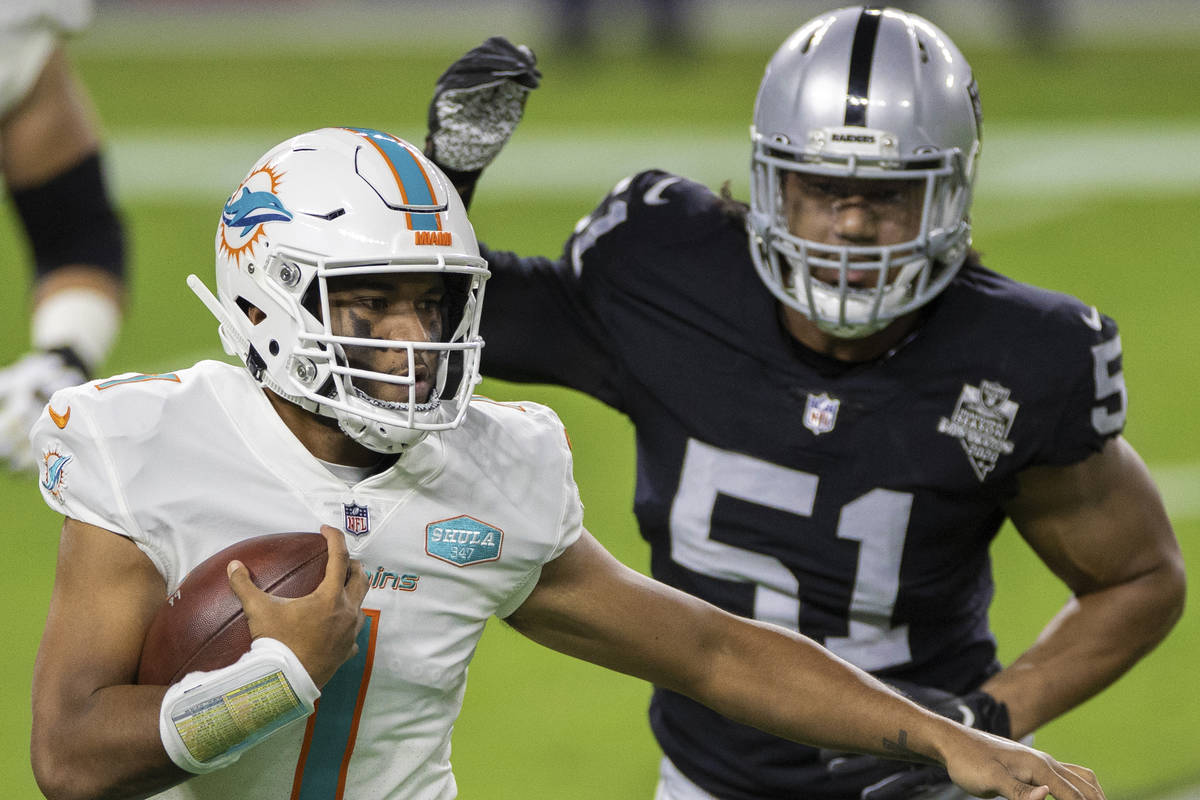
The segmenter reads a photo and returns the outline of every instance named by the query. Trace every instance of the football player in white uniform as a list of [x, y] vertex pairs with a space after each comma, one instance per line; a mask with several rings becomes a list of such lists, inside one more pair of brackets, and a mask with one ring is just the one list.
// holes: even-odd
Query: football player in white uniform
[[[1104, 796], [1090, 771], [962, 726], [919, 708], [797, 634], [737, 618], [620, 566], [584, 530], [568, 442], [554, 413], [535, 404], [498, 404], [470, 396], [478, 377], [480, 310], [488, 274], [460, 200], [443, 174], [407, 142], [367, 129], [323, 129], [288, 140], [264, 155], [228, 199], [217, 231], [217, 296], [193, 276], [188, 282], [218, 318], [222, 342], [246, 367], [208, 361], [173, 373], [122, 376], [58, 391], [33, 429], [45, 500], [65, 515], [55, 586], [34, 676], [33, 766], [48, 798], [147, 796], [186, 798], [450, 798], [457, 793], [450, 765], [450, 735], [462, 701], [468, 665], [486, 620], [494, 614], [542, 645], [685, 692], [724, 713], [788, 737], [849, 749], [945, 763], [955, 779], [974, 794], [1097, 800]], [[237, 561], [229, 566], [230, 582], [247, 612], [254, 640], [251, 651], [226, 669], [189, 674], [171, 687], [134, 685], [142, 642], [152, 616], [192, 567], [224, 546], [261, 533], [319, 528], [328, 541], [330, 560], [322, 586], [309, 596], [280, 602], [255, 589]], [[238, 728], [202, 728], [204, 711], [235, 696], [252, 698], [259, 715]]]
[[99, 128], [84, 85], [73, 73], [62, 40], [84, 29], [92, 19], [91, 0], [6, 0], [0, 6], [0, 173], [29, 244], [36, 275], [32, 300], [31, 351], [0, 371], [0, 461], [17, 470], [35, 466], [28, 439], [29, 430], [53, 390], [85, 381], [107, 357], [121, 324], [126, 260], [123, 229], [107, 189], [101, 161]]

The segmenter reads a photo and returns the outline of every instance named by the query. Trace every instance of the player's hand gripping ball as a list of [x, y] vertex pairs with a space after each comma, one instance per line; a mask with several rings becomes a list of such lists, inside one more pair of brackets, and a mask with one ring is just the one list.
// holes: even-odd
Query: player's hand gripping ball
[[267, 593], [284, 598], [296, 598], [309, 594], [317, 588], [324, 576], [327, 557], [327, 543], [320, 533], [278, 533], [250, 538], [225, 548], [202, 562], [187, 575], [175, 593], [166, 600], [150, 624], [143, 647], [137, 678], [138, 684], [169, 685], [191, 672], [215, 670], [232, 664], [250, 649], [251, 638], [249, 626], [240, 602], [229, 586], [226, 565], [236, 559], [245, 565], [254, 584]]

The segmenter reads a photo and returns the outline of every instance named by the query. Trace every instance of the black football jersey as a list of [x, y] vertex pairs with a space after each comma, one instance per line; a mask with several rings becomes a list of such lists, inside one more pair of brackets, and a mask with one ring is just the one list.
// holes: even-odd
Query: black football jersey
[[[999, 668], [986, 614], [994, 591], [988, 552], [1025, 466], [1071, 464], [1097, 451], [1124, 426], [1125, 399], [1119, 338], [1113, 321], [1069, 296], [1019, 284], [971, 261], [931, 305], [916, 333], [880, 359], [849, 365], [806, 351], [783, 330], [777, 305], [752, 266], [742, 219], [707, 188], [668, 173], [649, 171], [625, 180], [576, 229], [558, 260], [486, 251], [493, 274], [485, 296], [483, 373], [504, 379], [562, 384], [587, 392], [627, 415], [635, 423], [638, 461], [635, 512], [651, 550], [654, 577], [740, 615], [796, 629], [868, 671], [958, 693], [972, 689]], [[650, 707], [653, 730], [666, 755], [694, 782], [721, 798], [856, 797], [861, 787], [831, 782], [812, 750], [731, 722], [686, 697], [658, 689]]]

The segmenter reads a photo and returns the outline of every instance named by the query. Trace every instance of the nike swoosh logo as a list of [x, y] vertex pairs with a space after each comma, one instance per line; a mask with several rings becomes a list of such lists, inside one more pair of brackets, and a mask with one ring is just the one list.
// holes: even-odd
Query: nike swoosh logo
[[1090, 314], [1080, 313], [1080, 317], [1085, 324], [1090, 328], [1099, 332], [1102, 328], [1102, 322], [1097, 308], [1094, 305], [1090, 310]]
[[643, 196], [643, 202], [647, 205], [662, 205], [669, 202], [661, 196], [664, 191], [672, 185], [680, 181], [681, 178], [675, 176], [663, 179], [653, 185]]
[[69, 405], [64, 413], [62, 414], [57, 413], [53, 408], [54, 407], [48, 405], [47, 408], [49, 416], [59, 429], [64, 429], [67, 425], [69, 421], [71, 413], [71, 409]]

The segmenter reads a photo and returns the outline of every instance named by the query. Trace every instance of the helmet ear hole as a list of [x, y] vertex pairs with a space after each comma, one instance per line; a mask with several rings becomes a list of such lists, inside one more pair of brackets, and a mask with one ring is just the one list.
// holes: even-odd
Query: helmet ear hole
[[240, 296], [235, 301], [252, 325], [257, 326], [266, 319], [266, 314], [260, 309], [245, 298]]
[[280, 351], [280, 347], [277, 340], [272, 339], [269, 343], [268, 349], [272, 356], [278, 356]]

